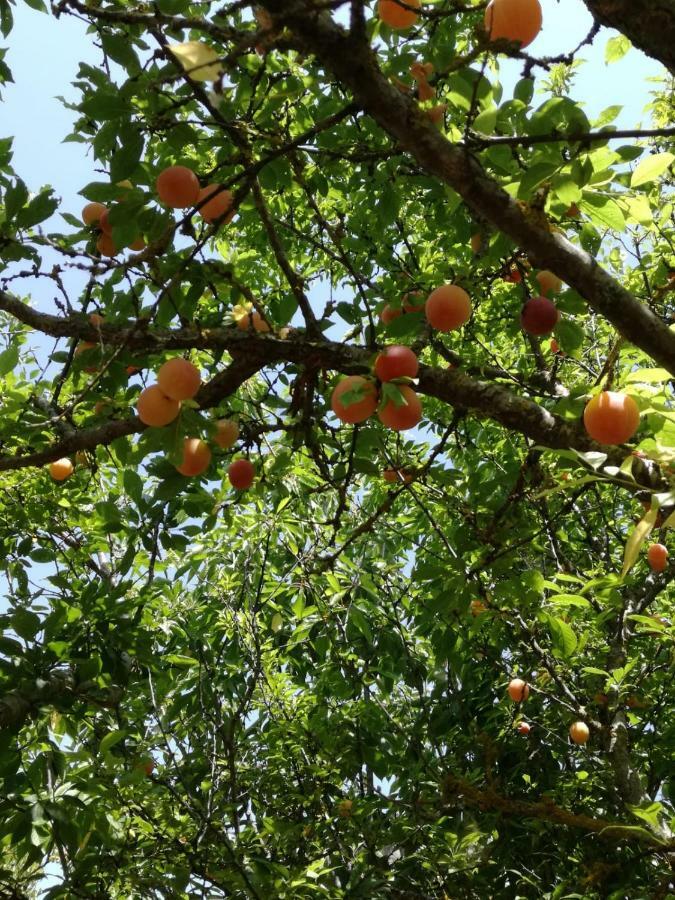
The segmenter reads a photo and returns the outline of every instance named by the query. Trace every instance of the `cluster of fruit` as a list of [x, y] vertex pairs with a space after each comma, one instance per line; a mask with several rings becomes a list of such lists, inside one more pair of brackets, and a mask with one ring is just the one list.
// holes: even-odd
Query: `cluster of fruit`
[[[507, 693], [512, 700], [517, 703], [521, 703], [528, 699], [530, 691], [529, 685], [523, 680], [519, 678], [514, 678], [509, 683], [507, 689]], [[574, 722], [570, 725], [569, 732], [570, 737], [573, 743], [581, 745], [586, 743], [590, 736], [590, 730], [588, 726], [584, 721], [579, 720]], [[516, 725], [519, 734], [528, 735], [531, 730], [531, 726], [528, 722], [522, 721]]]

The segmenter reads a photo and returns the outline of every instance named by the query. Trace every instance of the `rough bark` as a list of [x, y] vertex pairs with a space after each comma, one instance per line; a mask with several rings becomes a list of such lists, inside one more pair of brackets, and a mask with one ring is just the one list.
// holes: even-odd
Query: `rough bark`
[[629, 38], [633, 44], [647, 54], [663, 63], [675, 75], [675, 0], [583, 0], [590, 12], [598, 22], [619, 31]]

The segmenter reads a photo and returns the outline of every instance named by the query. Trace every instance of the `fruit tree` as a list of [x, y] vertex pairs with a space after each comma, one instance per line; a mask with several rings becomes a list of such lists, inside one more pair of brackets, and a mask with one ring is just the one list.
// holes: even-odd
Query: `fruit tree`
[[[53, 185], [29, 184], [7, 134], [0, 141], [0, 534], [3, 598], [0, 618], [0, 897], [72, 898], [665, 898], [675, 891], [675, 593], [670, 582], [675, 518], [675, 152], [675, 10], [672, 0], [568, 0], [592, 18], [580, 45], [546, 29], [556, 0], [237, 0], [233, 2], [61, 0], [53, 5], [54, 51], [73, 69], [72, 134], [41, 133], [41, 150], [66, 138], [95, 166], [75, 206]], [[620, 120], [622, 92], [596, 107], [574, 81], [589, 56], [611, 68], [629, 51], [636, 64], [660, 65], [661, 77], [631, 86], [648, 107], [640, 128]], [[77, 63], [58, 33], [73, 20], [83, 24], [99, 65]], [[0, 0], [0, 29], [10, 45], [15, 0]], [[10, 71], [0, 48], [0, 88], [12, 90]]]

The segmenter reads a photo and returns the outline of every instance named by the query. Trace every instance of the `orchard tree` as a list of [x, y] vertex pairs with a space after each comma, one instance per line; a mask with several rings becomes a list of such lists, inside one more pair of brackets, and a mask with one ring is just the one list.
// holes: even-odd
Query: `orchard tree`
[[[541, 59], [529, 45], [547, 24], [538, 0], [378, 0], [238, 0], [232, 2], [61, 0], [50, 13], [84, 20], [101, 65], [79, 65], [72, 140], [93, 156], [100, 177], [81, 186], [82, 210], [58, 203], [59, 186], [26, 185], [12, 170], [11, 139], [0, 142], [1, 492], [0, 544], [6, 601], [0, 616], [0, 893], [3, 897], [98, 898], [665, 898], [674, 892], [675, 826], [674, 613], [668, 554], [675, 517], [675, 312], [673, 138], [674, 0], [585, 0], [595, 24], [581, 45]], [[650, 130], [616, 130], [617, 104], [590, 121], [572, 86], [582, 47], [618, 59], [632, 44], [666, 67], [652, 94]], [[498, 80], [504, 59], [522, 76], [506, 91]], [[1, 32], [11, 40], [12, 3], [0, 0]], [[30, 299], [48, 284], [51, 304]]]

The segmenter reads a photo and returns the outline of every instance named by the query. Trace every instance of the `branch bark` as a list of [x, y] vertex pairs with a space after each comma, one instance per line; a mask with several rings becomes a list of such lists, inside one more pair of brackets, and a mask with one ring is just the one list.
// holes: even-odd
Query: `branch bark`
[[618, 30], [630, 39], [632, 43], [648, 55], [662, 62], [675, 75], [675, 0], [584, 0], [587, 7], [596, 20], [605, 26]]

